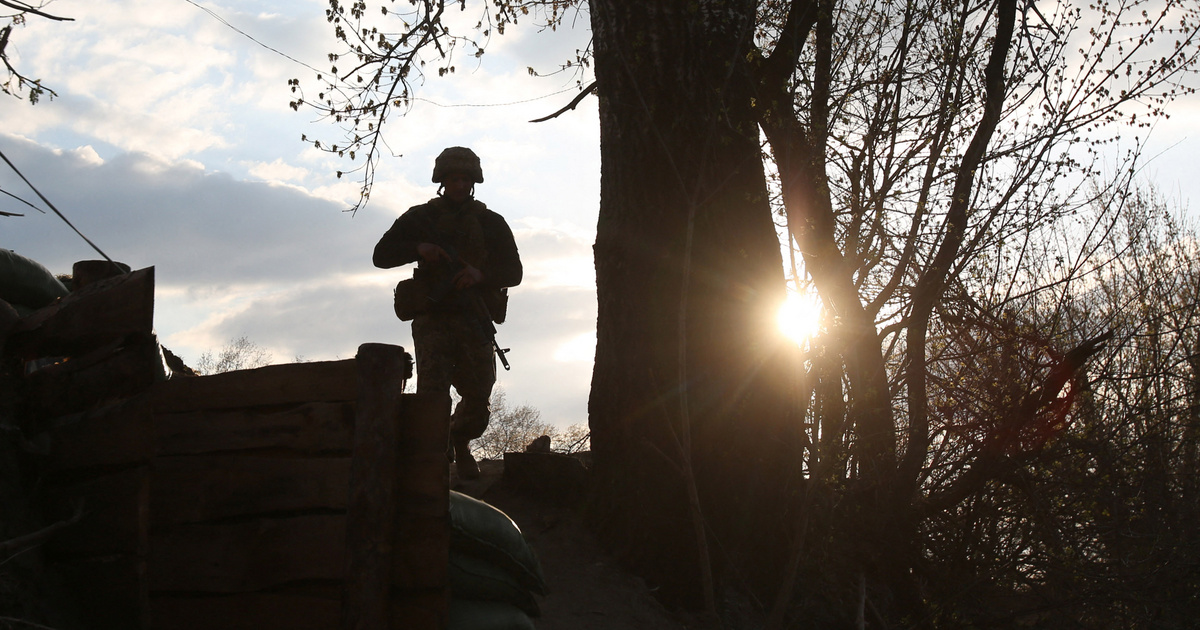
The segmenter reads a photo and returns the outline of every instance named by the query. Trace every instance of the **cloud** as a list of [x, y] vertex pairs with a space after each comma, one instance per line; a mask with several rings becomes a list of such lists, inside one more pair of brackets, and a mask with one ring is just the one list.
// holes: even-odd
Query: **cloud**
[[268, 163], [256, 162], [249, 165], [248, 170], [253, 175], [269, 182], [297, 182], [306, 179], [311, 172], [307, 169], [286, 163], [278, 157], [275, 161]]
[[[225, 173], [212, 172], [191, 161], [170, 161], [142, 153], [124, 153], [101, 163], [82, 159], [77, 152], [49, 151], [32, 143], [7, 140], [0, 143], [17, 164], [25, 164], [26, 174], [90, 238], [113, 256], [136, 266], [158, 265], [161, 281], [195, 284], [216, 283], [232, 277], [264, 283], [291, 280], [331, 271], [342, 271], [368, 264], [374, 231], [384, 229], [379, 220], [354, 220], [340, 212], [340, 206], [290, 187], [238, 180]], [[47, 258], [45, 264], [68, 265], [76, 259], [96, 256], [53, 216], [27, 217], [14, 226], [21, 245]], [[8, 190], [18, 188], [11, 178], [0, 179]]]

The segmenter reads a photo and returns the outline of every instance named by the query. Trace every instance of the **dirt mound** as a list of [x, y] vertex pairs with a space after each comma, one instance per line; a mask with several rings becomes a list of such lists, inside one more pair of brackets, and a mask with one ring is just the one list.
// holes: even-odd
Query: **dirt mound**
[[698, 626], [694, 623], [665, 609], [642, 580], [623, 571], [600, 547], [575, 510], [532, 495], [504, 481], [504, 462], [485, 460], [479, 463], [481, 474], [478, 480], [459, 480], [452, 472], [451, 485], [453, 489], [488, 502], [504, 512], [515, 521], [538, 554], [550, 591], [541, 601], [542, 616], [534, 621], [538, 630], [603, 630], [633, 628], [641, 630], [681, 630]]

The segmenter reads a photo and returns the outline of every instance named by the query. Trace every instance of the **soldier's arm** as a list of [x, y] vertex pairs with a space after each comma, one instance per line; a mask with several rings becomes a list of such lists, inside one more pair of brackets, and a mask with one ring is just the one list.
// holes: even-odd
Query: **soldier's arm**
[[487, 286], [498, 288], [518, 286], [523, 276], [523, 268], [511, 229], [501, 215], [490, 212], [481, 217], [487, 243], [488, 253], [487, 268], [481, 270], [484, 277], [483, 281]]
[[417, 221], [411, 209], [397, 219], [376, 245], [373, 254], [373, 264], [380, 268], [392, 268], [417, 261], [420, 257], [418, 248], [422, 241]]

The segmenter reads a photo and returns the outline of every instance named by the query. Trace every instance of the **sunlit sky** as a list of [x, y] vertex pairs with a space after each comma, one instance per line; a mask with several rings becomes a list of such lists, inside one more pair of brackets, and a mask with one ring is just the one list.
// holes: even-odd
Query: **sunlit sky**
[[[382, 160], [371, 204], [353, 216], [342, 211], [356, 199], [357, 182], [333, 177], [343, 164], [299, 141], [302, 135], [334, 139], [335, 129], [309, 111], [292, 112], [288, 79], [297, 78], [315, 92], [314, 72], [268, 47], [318, 69], [335, 47], [322, 0], [57, 0], [45, 9], [72, 22], [33, 19], [13, 33], [8, 51], [20, 68], [60, 94], [35, 106], [12, 98], [0, 98], [0, 148], [57, 207], [107, 254], [136, 268], [157, 268], [156, 328], [161, 341], [191, 364], [203, 353], [242, 335], [267, 349], [277, 362], [350, 358], [362, 342], [387, 342], [411, 348], [410, 328], [391, 313], [391, 288], [410, 271], [373, 269], [370, 251], [400, 212], [435, 195], [436, 186], [429, 181], [433, 159], [445, 146], [468, 145], [481, 155], [486, 178], [476, 196], [508, 218], [527, 269], [524, 283], [512, 291], [508, 322], [499, 327], [500, 343], [511, 351], [512, 371], [499, 373], [509, 403], [539, 408], [544, 420], [561, 426], [584, 422], [595, 341], [595, 284], [591, 250], [599, 205], [599, 155], [596, 99], [590, 96], [574, 111], [542, 124], [526, 122], [558, 110], [574, 96], [575, 76], [530, 77], [527, 67], [550, 72], [587, 44], [586, 14], [571, 28], [543, 32], [525, 22], [492, 39], [483, 58], [458, 61], [455, 75], [431, 79], [416, 93], [421, 98], [405, 118], [392, 118], [384, 134], [395, 156]], [[75, 261], [100, 257], [59, 219], [0, 197], [0, 210], [26, 215], [0, 219], [0, 245], [41, 262], [56, 273], [68, 273]], [[1175, 146], [1145, 170], [1175, 198], [1196, 198], [1194, 108], [1179, 108], [1175, 117], [1159, 126], [1153, 153]], [[8, 170], [0, 172], [0, 187], [34, 201], [35, 196]], [[239, 33], [197, 6], [204, 6], [260, 43]]]

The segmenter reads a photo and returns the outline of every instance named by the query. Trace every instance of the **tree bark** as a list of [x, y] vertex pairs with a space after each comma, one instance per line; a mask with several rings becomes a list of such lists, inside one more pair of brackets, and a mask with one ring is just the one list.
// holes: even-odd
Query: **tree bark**
[[[794, 490], [788, 479], [800, 458], [799, 443], [788, 438], [785, 371], [779, 365], [787, 359], [774, 327], [774, 314], [783, 297], [782, 261], [768, 200], [747, 64], [756, 6], [751, 0], [666, 1], [649, 3], [600, 0], [591, 3], [601, 127], [601, 205], [595, 249], [598, 300], [597, 349], [589, 409], [596, 468], [598, 528], [668, 595], [698, 602], [698, 554], [706, 544], [689, 535], [697, 517], [723, 552], [712, 560], [720, 567], [746, 559], [767, 575], [767, 549], [782, 536], [787, 515], [778, 502]], [[688, 510], [688, 478], [698, 486], [700, 510]]]

